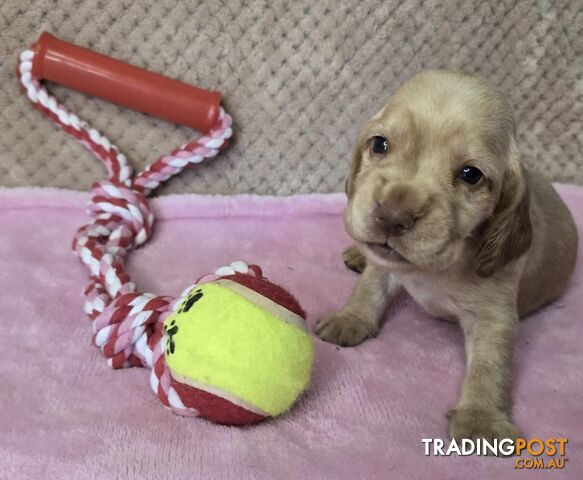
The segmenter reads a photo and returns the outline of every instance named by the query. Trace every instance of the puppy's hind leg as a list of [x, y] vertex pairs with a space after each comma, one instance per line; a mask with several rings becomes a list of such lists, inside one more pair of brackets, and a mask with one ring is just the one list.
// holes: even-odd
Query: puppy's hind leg
[[349, 269], [354, 271], [361, 274], [366, 266], [366, 258], [364, 254], [360, 251], [356, 245], [352, 245], [346, 249], [343, 253], [343, 259], [345, 264]]

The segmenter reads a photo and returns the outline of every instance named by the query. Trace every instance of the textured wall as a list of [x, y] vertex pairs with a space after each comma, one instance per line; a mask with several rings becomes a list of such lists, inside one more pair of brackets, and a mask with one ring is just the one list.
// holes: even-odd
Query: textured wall
[[[508, 95], [518, 118], [520, 146], [525, 163], [555, 180], [583, 183], [583, 0], [496, 1], [362, 1], [356, 0], [190, 1], [40, 0], [32, 2], [9, 0], [0, 5], [0, 184], [5, 186], [36, 185], [84, 189], [104, 175], [97, 161], [31, 108], [18, 89], [14, 71], [18, 52], [35, 40], [42, 29], [98, 51], [205, 88], [218, 89], [224, 94], [226, 108], [234, 115], [237, 142], [217, 159], [173, 179], [163, 190], [169, 192], [290, 194], [317, 191], [341, 191], [350, 151], [360, 126], [374, 113], [402, 80], [423, 69], [433, 67], [461, 68], [481, 74], [498, 84]], [[105, 133], [124, 151], [135, 165], [143, 165], [192, 136], [194, 132], [51, 85], [60, 100]]]

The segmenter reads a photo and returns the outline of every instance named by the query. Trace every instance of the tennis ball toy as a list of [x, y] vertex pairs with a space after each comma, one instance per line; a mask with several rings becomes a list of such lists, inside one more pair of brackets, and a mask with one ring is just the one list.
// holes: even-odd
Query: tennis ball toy
[[226, 275], [215, 275], [190, 288], [175, 305], [175, 311], [164, 321], [165, 341], [165, 361], [170, 373], [172, 386], [186, 407], [196, 409], [199, 415], [219, 424], [240, 425], [251, 424], [287, 411], [308, 386], [313, 358], [313, 343], [305, 325], [305, 313], [295, 298], [283, 288], [268, 281], [257, 266], [249, 266], [247, 273], [234, 272]]
[[[92, 322], [93, 340], [112, 368], [142, 367], [151, 369], [150, 386], [163, 405], [179, 415], [205, 418], [222, 424], [245, 425], [285, 412], [308, 386], [313, 358], [312, 340], [304, 325], [305, 315], [295, 298], [284, 289], [268, 281], [256, 266], [235, 262], [200, 280], [177, 301], [168, 296], [139, 291], [124, 265], [130, 251], [145, 243], [152, 233], [154, 217], [147, 198], [158, 186], [187, 167], [215, 157], [227, 146], [233, 133], [231, 116], [220, 106], [221, 95], [173, 80], [60, 40], [45, 32], [32, 47], [21, 53], [17, 71], [22, 89], [36, 108], [92, 152], [107, 168], [108, 178], [93, 185], [88, 222], [80, 227], [73, 242], [73, 250], [89, 271], [89, 283], [84, 292], [86, 299], [84, 309]], [[142, 171], [134, 173], [125, 156], [110, 140], [62, 105], [43, 87], [42, 80], [49, 80], [107, 100], [201, 130], [203, 135], [160, 157]]]

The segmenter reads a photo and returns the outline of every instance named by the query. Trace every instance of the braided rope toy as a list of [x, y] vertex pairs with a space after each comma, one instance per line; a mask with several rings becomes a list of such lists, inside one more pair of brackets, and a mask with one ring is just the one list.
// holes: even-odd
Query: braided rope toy
[[[204, 417], [218, 423], [237, 425], [251, 424], [286, 411], [301, 394], [309, 382], [313, 351], [311, 338], [304, 328], [305, 313], [292, 295], [266, 279], [258, 266], [238, 261], [202, 277], [176, 298], [138, 292], [124, 266], [128, 252], [146, 242], [152, 231], [154, 218], [146, 197], [162, 183], [188, 166], [216, 156], [232, 135], [232, 119], [220, 106], [220, 94], [207, 92], [100, 55], [43, 33], [35, 45], [20, 55], [18, 75], [22, 88], [34, 106], [94, 154], [106, 166], [108, 178], [93, 185], [88, 211], [91, 220], [79, 229], [73, 241], [73, 251], [90, 271], [90, 281], [84, 292], [86, 299], [84, 309], [92, 322], [94, 341], [113, 369], [136, 366], [150, 368], [150, 386], [163, 405], [180, 415]], [[91, 94], [206, 131], [203, 136], [159, 158], [146, 169], [134, 175], [125, 155], [103, 135], [58, 102], [41, 83], [42, 79], [52, 80]], [[161, 89], [168, 94], [160, 97]]]

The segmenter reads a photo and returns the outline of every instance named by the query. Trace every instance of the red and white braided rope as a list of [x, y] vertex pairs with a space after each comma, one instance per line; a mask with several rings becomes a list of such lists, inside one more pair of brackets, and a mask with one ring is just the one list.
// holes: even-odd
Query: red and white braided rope
[[[207, 134], [159, 158], [144, 171], [132, 176], [132, 170], [124, 154], [106, 137], [59, 103], [32, 74], [34, 51], [26, 50], [21, 54], [18, 69], [18, 76], [23, 89], [34, 106], [94, 154], [106, 167], [109, 179], [96, 183], [92, 188], [93, 195], [87, 210], [91, 221], [79, 229], [73, 243], [73, 250], [90, 271], [90, 282], [84, 292], [86, 298], [85, 311], [92, 321], [95, 342], [112, 368], [139, 366], [152, 368], [151, 387], [165, 405], [177, 413], [190, 416], [199, 414], [193, 409], [186, 408], [177, 393], [170, 385], [170, 374], [164, 360], [164, 334], [162, 322], [178, 302], [169, 297], [145, 293], [136, 293], [136, 287], [123, 265], [128, 251], [144, 243], [151, 234], [154, 218], [145, 197], [162, 183], [188, 166], [216, 156], [232, 135], [231, 117], [221, 108], [215, 127]], [[224, 271], [248, 273], [249, 267], [242, 262], [236, 262], [215, 272], [224, 275]]]

